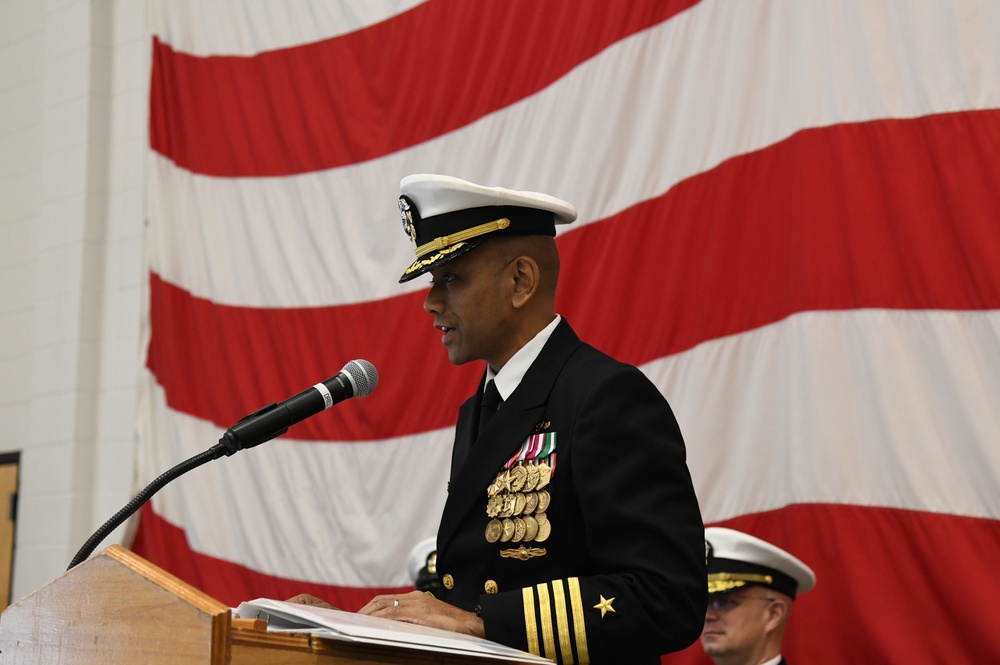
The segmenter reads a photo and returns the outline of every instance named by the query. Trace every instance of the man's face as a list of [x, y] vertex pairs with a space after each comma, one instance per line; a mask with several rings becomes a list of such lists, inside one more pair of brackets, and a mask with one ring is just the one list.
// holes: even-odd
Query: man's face
[[512, 355], [514, 309], [511, 304], [512, 278], [508, 279], [507, 264], [495, 243], [486, 242], [431, 272], [432, 284], [424, 303], [424, 309], [434, 317], [434, 326], [443, 332], [442, 342], [448, 350], [449, 360], [456, 365], [479, 359], [485, 360], [497, 371]]
[[727, 593], [710, 595], [701, 642], [705, 653], [713, 658], [729, 656], [743, 653], [754, 652], [765, 640], [769, 622], [774, 616], [769, 610], [771, 604], [778, 599], [766, 588], [753, 586]]

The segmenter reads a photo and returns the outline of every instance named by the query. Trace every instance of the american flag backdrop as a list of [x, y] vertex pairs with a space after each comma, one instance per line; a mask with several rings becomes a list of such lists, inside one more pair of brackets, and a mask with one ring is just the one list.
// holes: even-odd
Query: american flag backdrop
[[[999, 662], [996, 560], [1000, 557], [1000, 4], [993, 0], [503, 0], [287, 0], [150, 0], [152, 44], [147, 192], [149, 273], [148, 346], [138, 418], [140, 487], [182, 460], [207, 450], [239, 418], [334, 375], [352, 358], [368, 359], [381, 373], [377, 389], [295, 426], [281, 438], [206, 465], [171, 483], [142, 509], [134, 551], [226, 603], [309, 592], [355, 610], [377, 592], [407, 589], [406, 558], [413, 544], [437, 532], [458, 405], [474, 390], [484, 365], [452, 366], [422, 304], [427, 281], [396, 284], [413, 255], [396, 210], [399, 180], [410, 173], [445, 173], [483, 184], [547, 192], [576, 204], [581, 217], [556, 238], [564, 261], [557, 308], [587, 342], [642, 369], [666, 395], [679, 418], [705, 522], [742, 529], [787, 548], [815, 568], [819, 585], [796, 601], [784, 652], [792, 663], [888, 663]], [[665, 662], [707, 663], [697, 645]], [[629, 454], [609, 440], [608, 455]]]

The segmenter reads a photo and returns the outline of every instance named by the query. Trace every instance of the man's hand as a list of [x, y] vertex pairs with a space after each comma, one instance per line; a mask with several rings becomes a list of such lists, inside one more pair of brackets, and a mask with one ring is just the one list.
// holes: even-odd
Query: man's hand
[[307, 605], [339, 610], [339, 608], [316, 597], [308, 594], [300, 594], [286, 600], [286, 602]]
[[429, 593], [416, 591], [401, 595], [378, 595], [358, 611], [362, 614], [391, 619], [419, 625], [433, 627], [484, 638], [485, 631], [482, 619], [471, 612], [465, 611], [437, 599]]

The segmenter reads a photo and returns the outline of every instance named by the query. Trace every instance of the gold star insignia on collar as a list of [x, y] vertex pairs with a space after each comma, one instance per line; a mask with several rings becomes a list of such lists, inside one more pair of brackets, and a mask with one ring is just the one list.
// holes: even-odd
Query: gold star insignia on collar
[[608, 612], [615, 612], [614, 607], [613, 609], [612, 604], [615, 599], [615, 596], [609, 599], [605, 599], [602, 594], [600, 597], [600, 602], [593, 608], [601, 610], [601, 614], [602, 620]]

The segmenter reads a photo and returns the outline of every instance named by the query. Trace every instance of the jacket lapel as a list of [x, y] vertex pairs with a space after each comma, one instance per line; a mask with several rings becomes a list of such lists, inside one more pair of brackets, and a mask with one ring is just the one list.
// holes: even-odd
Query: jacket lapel
[[475, 440], [478, 423], [476, 415], [479, 412], [483, 390], [483, 381], [481, 380], [478, 392], [467, 400], [460, 408], [456, 428], [456, 432], [452, 455], [449, 479], [449, 488], [456, 477], [462, 462], [464, 462]]

